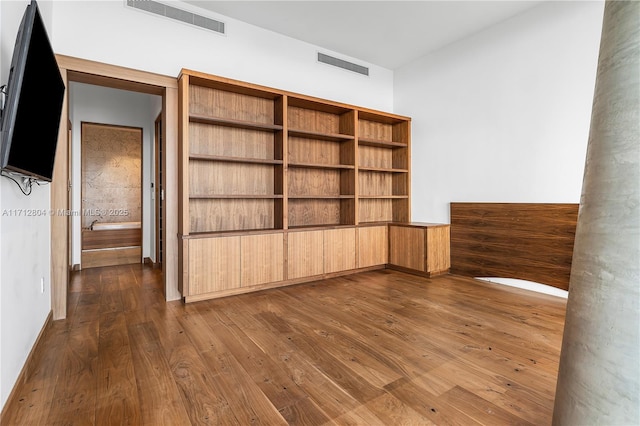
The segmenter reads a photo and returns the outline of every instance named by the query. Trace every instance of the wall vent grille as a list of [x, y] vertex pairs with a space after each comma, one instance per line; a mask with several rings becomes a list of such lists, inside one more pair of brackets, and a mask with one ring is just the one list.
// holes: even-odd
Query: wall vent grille
[[369, 76], [369, 68], [337, 58], [318, 52], [318, 60], [319, 62], [338, 67], [367, 76]]
[[170, 6], [151, 0], [127, 0], [126, 2], [127, 6], [175, 20], [202, 28], [222, 34], [225, 34], [225, 23], [190, 12]]

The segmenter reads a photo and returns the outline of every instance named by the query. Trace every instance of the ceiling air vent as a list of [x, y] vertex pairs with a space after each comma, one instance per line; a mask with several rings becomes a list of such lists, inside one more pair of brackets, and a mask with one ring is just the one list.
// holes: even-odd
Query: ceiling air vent
[[225, 23], [190, 12], [170, 6], [151, 0], [127, 0], [126, 2], [127, 6], [172, 19], [185, 23], [209, 30], [222, 34], [225, 34]]
[[364, 75], [369, 76], [369, 68], [353, 63], [340, 59], [318, 52], [318, 60], [319, 62], [327, 64], [341, 68]]

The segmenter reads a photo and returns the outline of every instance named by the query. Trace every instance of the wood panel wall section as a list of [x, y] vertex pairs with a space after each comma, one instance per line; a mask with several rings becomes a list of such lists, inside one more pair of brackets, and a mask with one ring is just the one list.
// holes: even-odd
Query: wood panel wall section
[[498, 277], [522, 279], [545, 284], [566, 290], [568, 289], [579, 204], [511, 203], [451, 203], [451, 271], [456, 274], [479, 277]]
[[307, 96], [183, 69], [179, 77], [180, 155], [180, 249], [181, 291], [186, 302], [272, 287], [385, 266], [388, 262], [388, 223], [410, 221], [410, 118]]

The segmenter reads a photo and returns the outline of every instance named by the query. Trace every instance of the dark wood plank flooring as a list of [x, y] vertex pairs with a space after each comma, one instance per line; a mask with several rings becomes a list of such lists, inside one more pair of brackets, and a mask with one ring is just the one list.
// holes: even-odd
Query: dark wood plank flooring
[[4, 410], [3, 425], [187, 425], [191, 424], [416, 425], [550, 425], [566, 304], [564, 300], [451, 275], [428, 279], [387, 270], [377, 271], [262, 292], [185, 305], [180, 302], [164, 303], [159, 272], [146, 266], [131, 265], [84, 270], [74, 275], [70, 286], [68, 319], [51, 323], [34, 352], [35, 365]]

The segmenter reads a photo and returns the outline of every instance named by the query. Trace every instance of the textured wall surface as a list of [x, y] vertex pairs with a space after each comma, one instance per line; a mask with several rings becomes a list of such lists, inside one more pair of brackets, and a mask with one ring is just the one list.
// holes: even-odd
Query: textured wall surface
[[141, 204], [142, 196], [141, 179], [142, 129], [95, 124], [82, 123], [82, 228], [88, 228], [95, 219], [101, 222], [141, 222]]

